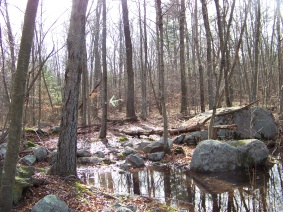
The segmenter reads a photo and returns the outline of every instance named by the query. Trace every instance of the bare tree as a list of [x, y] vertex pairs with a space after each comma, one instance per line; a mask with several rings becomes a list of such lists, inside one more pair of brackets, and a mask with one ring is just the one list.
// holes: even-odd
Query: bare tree
[[[143, 29], [146, 29], [142, 27], [141, 8], [141, 4], [142, 3], [138, 2], [139, 14], [139, 19], [140, 37], [140, 54], [141, 72], [141, 85], [142, 101], [142, 105], [141, 118], [144, 120], [146, 120], [147, 114], [147, 99], [146, 90], [147, 92], [146, 85], [146, 77], [147, 75], [146, 70], [147, 72], [146, 66], [147, 66], [146, 62], [143, 61], [147, 60], [142, 56], [144, 55], [143, 50], [143, 45], [148, 45], [144, 43], [143, 42], [143, 36], [145, 33], [143, 34]], [[147, 56], [146, 52], [145, 55], [146, 56]], [[144, 50], [147, 51], [147, 49]], [[146, 7], [145, 10], [146, 12]]]
[[105, 139], [106, 138], [107, 126], [107, 85], [107, 71], [106, 52], [106, 0], [102, 0], [103, 8], [103, 23], [102, 42], [102, 60], [103, 64], [102, 83], [102, 114], [101, 127], [100, 131], [99, 138]]
[[50, 173], [65, 177], [71, 175], [77, 176], [76, 163], [77, 139], [78, 111], [78, 103], [79, 91], [82, 69], [82, 57], [83, 45], [85, 37], [85, 17], [88, 0], [73, 0], [72, 4], [72, 8], [69, 31], [68, 36], [67, 42], [68, 54], [68, 60], [65, 75], [65, 85], [63, 99], [62, 115], [60, 127], [60, 133], [58, 143], [58, 151], [57, 160], [55, 164], [51, 167]]
[[261, 8], [260, 1], [258, 0], [256, 2], [255, 8], [256, 14], [255, 22], [256, 28], [255, 34], [254, 53], [254, 66], [252, 82], [252, 92], [251, 90], [252, 96], [252, 102], [257, 100], [258, 84], [259, 66], [259, 46], [261, 30]]
[[210, 27], [209, 22], [207, 6], [207, 0], [201, 0], [202, 6], [202, 13], [204, 24], [206, 36], [207, 49], [206, 50], [207, 56], [206, 54], [207, 68], [207, 78], [208, 92], [208, 96], [209, 110], [211, 110], [213, 106], [213, 97], [214, 95], [212, 83], [213, 68], [212, 53], [212, 39]]
[[187, 86], [186, 82], [185, 65], [185, 52], [184, 37], [184, 33], [185, 17], [186, 19], [185, 12], [186, 11], [185, 4], [185, 0], [181, 0], [181, 10], [179, 20], [180, 41], [180, 64], [181, 82], [181, 108], [180, 112], [184, 114], [187, 114]]
[[16, 170], [16, 166], [18, 158], [20, 143], [23, 112], [25, 92], [26, 81], [29, 63], [30, 56], [34, 33], [35, 22], [38, 4], [38, 0], [28, 0], [25, 15], [19, 54], [12, 94], [12, 100], [10, 110], [10, 123], [7, 149], [4, 163], [1, 181], [0, 198], [0, 211], [5, 211], [9, 212], [12, 208], [13, 196], [13, 192]]
[[162, 108], [163, 124], [163, 131], [164, 147], [166, 152], [170, 151], [168, 144], [168, 124], [166, 106], [165, 89], [164, 70], [164, 61], [163, 54], [164, 56], [163, 43], [163, 17], [161, 5], [161, 0], [156, 0], [156, 6], [158, 21], [157, 23], [159, 32], [159, 46], [158, 53], [159, 61], [160, 63], [158, 64], [160, 73], [159, 75], [160, 77], [160, 91], [159, 89], [160, 96], [160, 100]]
[[278, 83], [279, 97], [279, 113], [281, 114], [283, 111], [283, 57], [282, 53], [283, 49], [282, 42], [281, 29], [280, 25], [281, 14], [280, 10], [281, 2], [280, 0], [277, 0], [277, 37], [277, 43], [278, 61], [278, 71], [279, 79]]
[[137, 118], [135, 112], [135, 99], [134, 80], [134, 76], [132, 58], [132, 43], [131, 39], [129, 22], [128, 13], [128, 9], [127, 0], [121, 0], [122, 6], [123, 17], [124, 31], [125, 43], [126, 47], [127, 69], [127, 94], [126, 111], [126, 115], [128, 119], [132, 120], [136, 120]]

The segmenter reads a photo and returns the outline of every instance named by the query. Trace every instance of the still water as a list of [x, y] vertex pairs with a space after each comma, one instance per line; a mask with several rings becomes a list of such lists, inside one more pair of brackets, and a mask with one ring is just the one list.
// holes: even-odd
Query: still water
[[281, 163], [273, 165], [270, 169], [249, 170], [228, 172], [224, 172], [220, 174], [201, 174], [176, 168], [176, 169], [149, 167], [121, 174], [116, 170], [109, 167], [101, 169], [89, 167], [80, 168], [78, 171], [80, 178], [89, 184], [92, 184], [97, 187], [102, 187], [117, 194], [125, 194], [132, 195], [136, 194], [153, 198], [158, 199], [168, 205], [175, 207], [184, 211], [283, 211], [283, 180], [282, 176], [283, 172]]

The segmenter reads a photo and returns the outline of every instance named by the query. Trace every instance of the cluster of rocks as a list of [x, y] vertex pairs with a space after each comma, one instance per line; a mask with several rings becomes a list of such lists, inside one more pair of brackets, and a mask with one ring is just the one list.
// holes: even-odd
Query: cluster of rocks
[[[124, 144], [124, 149], [122, 153], [120, 153], [120, 155], [125, 157], [125, 163], [121, 164], [120, 168], [124, 170], [127, 170], [132, 167], [136, 168], [141, 167], [145, 165], [145, 159], [147, 159], [154, 162], [160, 161], [165, 157], [164, 140], [162, 136], [159, 141], [143, 141], [138, 143], [134, 146], [132, 143], [128, 143]], [[168, 145], [170, 149], [173, 147], [173, 140], [169, 139], [168, 140]], [[146, 156], [144, 156], [138, 153], [138, 152], [142, 151]]]
[[[234, 130], [230, 129], [222, 129], [218, 130], [217, 135], [217, 139], [245, 139], [254, 138], [259, 139], [265, 141], [275, 140], [278, 135], [278, 128], [275, 122], [274, 117], [270, 111], [266, 109], [258, 107], [253, 107], [244, 109], [240, 109], [238, 108], [225, 108], [225, 111], [222, 107], [223, 112], [218, 115], [215, 119], [215, 126], [224, 125], [234, 124], [238, 127]], [[201, 141], [208, 139], [208, 130], [203, 130], [201, 131], [196, 131], [186, 135], [180, 135], [174, 139], [174, 144], [184, 144], [191, 145], [195, 146]], [[207, 116], [208, 111], [204, 113], [198, 115], [198, 117]]]
[[[28, 150], [29, 154], [20, 159], [16, 169], [15, 185], [13, 191], [13, 202], [16, 206], [17, 205], [21, 199], [23, 190], [28, 187], [35, 186], [37, 186], [43, 183], [44, 183], [44, 181], [39, 179], [34, 178], [33, 176], [35, 173], [35, 168], [32, 166], [37, 162], [45, 161], [47, 158], [47, 152], [48, 152], [46, 148], [42, 146], [38, 146], [40, 147], [35, 147]], [[0, 145], [0, 154], [1, 158], [5, 158], [6, 151], [7, 147], [7, 143], [5, 143]], [[3, 164], [3, 160], [1, 160], [0, 163], [0, 181], [1, 179]]]

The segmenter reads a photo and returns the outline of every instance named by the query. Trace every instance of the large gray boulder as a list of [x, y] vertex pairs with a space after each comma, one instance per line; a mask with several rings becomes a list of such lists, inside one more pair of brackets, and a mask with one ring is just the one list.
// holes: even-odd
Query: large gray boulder
[[34, 148], [34, 154], [36, 158], [37, 161], [42, 162], [40, 161], [45, 161], [47, 158], [47, 151], [46, 147], [42, 146], [41, 146]]
[[192, 170], [196, 171], [207, 172], [223, 171], [236, 169], [239, 166], [238, 155], [235, 147], [223, 142], [215, 140], [204, 140], [198, 144], [193, 154], [190, 166]]
[[91, 157], [91, 155], [92, 155], [90, 151], [85, 149], [84, 149], [77, 150], [77, 154], [76, 152], [77, 157]]
[[145, 165], [145, 164], [144, 160], [139, 156], [141, 155], [136, 154], [132, 155], [134, 154], [127, 156], [126, 160], [125, 161], [126, 164], [131, 164], [131, 166], [136, 167], [141, 167]]
[[238, 133], [241, 138], [250, 138], [265, 139], [272, 140], [276, 138], [278, 134], [278, 129], [275, 123], [274, 117], [270, 111], [266, 109], [258, 107], [253, 107], [248, 110], [243, 110], [236, 113], [235, 112], [234, 119], [234, 123], [238, 125]]
[[245, 109], [237, 110], [229, 115], [230, 116], [221, 115], [216, 118], [216, 125], [229, 124], [236, 124], [238, 129], [234, 131], [232, 130], [218, 130], [218, 137], [231, 137], [231, 136], [243, 139], [250, 138], [254, 138], [266, 140], [275, 140], [278, 134], [278, 130], [274, 117], [270, 111], [266, 109], [258, 107], [253, 107]]
[[60, 212], [68, 212], [69, 210], [69, 209], [66, 203], [58, 198], [56, 195], [47, 195], [42, 199], [37, 202], [33, 207], [31, 211], [32, 212], [55, 212], [53, 211]]
[[152, 153], [148, 154], [148, 159], [152, 161], [158, 161], [162, 160], [165, 154], [164, 152], [154, 152], [156, 153]]
[[128, 155], [137, 153], [137, 151], [131, 147], [127, 146], [126, 146], [123, 151], [122, 154], [126, 156], [128, 156]]
[[160, 152], [164, 151], [164, 143], [160, 141], [156, 141], [158, 142], [153, 142], [146, 146], [143, 150], [145, 153], [149, 153]]
[[238, 153], [239, 161], [242, 167], [250, 167], [263, 164], [265, 162], [269, 155], [269, 151], [265, 143], [256, 139], [247, 139], [243, 140], [239, 140], [227, 142], [228, 144], [233, 146], [237, 148]]
[[36, 162], [36, 156], [32, 155], [27, 155], [25, 156], [20, 160], [22, 164], [29, 166], [31, 166], [35, 164]]
[[193, 154], [190, 166], [192, 170], [196, 171], [205, 172], [214, 172], [234, 170], [238, 168], [242, 168], [251, 167], [264, 164], [264, 163], [268, 157], [269, 152], [266, 146], [263, 142], [256, 139], [249, 139], [247, 140], [243, 140], [227, 142], [223, 142], [215, 140], [206, 140], [199, 143], [196, 148]]

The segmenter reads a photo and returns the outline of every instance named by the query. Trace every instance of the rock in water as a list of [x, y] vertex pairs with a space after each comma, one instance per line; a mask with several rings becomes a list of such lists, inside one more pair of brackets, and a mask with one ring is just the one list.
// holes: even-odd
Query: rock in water
[[245, 140], [241, 140], [228, 142], [223, 142], [216, 140], [206, 140], [199, 143], [194, 152], [192, 158], [190, 168], [195, 171], [206, 172], [213, 172], [234, 170], [238, 168], [242, 168], [251, 167], [264, 164], [264, 163], [268, 157], [269, 153], [268, 149], [265, 144], [261, 141], [256, 139], [249, 139]]

